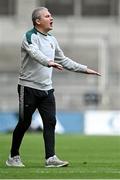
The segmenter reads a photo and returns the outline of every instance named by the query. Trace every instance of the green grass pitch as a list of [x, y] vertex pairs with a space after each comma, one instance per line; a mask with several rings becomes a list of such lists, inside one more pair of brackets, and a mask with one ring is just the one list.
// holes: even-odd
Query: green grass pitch
[[87, 136], [67, 134], [68, 135], [56, 135], [56, 149], [58, 157], [65, 160], [67, 160], [71, 163], [68, 167], [60, 168], [44, 168], [44, 149], [43, 138], [41, 133], [27, 133], [24, 138], [21, 148], [21, 157], [23, 161], [26, 166], [25, 168], [16, 168], [6, 167], [5, 162], [8, 156], [11, 143], [11, 134], [0, 134], [0, 179], [120, 179], [120, 136]]

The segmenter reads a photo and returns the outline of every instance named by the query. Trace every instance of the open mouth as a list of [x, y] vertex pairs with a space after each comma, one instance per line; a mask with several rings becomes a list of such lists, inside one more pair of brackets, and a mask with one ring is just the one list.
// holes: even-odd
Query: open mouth
[[50, 26], [53, 26], [53, 22], [50, 22]]

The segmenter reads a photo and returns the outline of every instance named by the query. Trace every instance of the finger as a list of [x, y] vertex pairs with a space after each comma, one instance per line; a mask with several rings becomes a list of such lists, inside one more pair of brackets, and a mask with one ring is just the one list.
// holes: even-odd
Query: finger
[[99, 76], [101, 76], [101, 74], [97, 72], [96, 74]]
[[56, 65], [54, 67], [60, 70], [63, 70], [63, 66], [59, 64], [55, 63], [54, 65]]
[[60, 70], [63, 70], [63, 68], [64, 67], [60, 66], [55, 67]]

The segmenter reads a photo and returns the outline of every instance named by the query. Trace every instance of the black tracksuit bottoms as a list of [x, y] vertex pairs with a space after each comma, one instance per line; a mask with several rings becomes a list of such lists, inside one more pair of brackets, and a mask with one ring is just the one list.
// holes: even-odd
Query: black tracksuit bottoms
[[43, 123], [43, 135], [45, 147], [45, 157], [46, 159], [54, 155], [55, 155], [55, 135], [56, 115], [56, 109], [54, 93], [54, 89], [49, 90], [47, 91], [39, 90], [24, 86], [18, 85], [19, 103], [19, 120], [17, 125], [13, 132], [12, 142], [11, 153], [11, 157], [18, 155], [19, 155], [19, 151], [21, 143], [25, 133], [31, 124], [32, 116], [37, 108], [41, 116]]

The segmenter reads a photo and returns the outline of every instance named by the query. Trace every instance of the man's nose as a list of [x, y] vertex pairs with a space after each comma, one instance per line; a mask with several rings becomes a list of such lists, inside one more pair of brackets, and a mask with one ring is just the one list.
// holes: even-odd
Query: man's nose
[[52, 15], [50, 19], [53, 20], [53, 19]]

